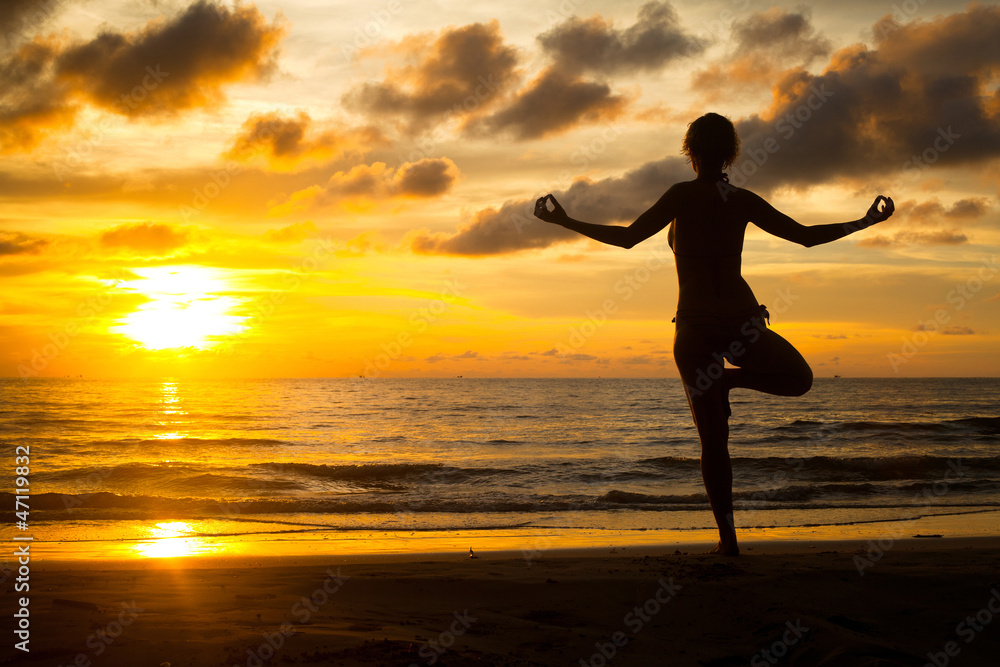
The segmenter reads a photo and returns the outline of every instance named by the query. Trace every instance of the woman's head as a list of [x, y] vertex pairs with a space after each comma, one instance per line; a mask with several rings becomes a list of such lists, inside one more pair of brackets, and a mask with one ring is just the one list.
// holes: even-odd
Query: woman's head
[[733, 124], [728, 118], [715, 113], [708, 113], [690, 123], [684, 139], [682, 151], [689, 159], [696, 172], [709, 174], [722, 171], [727, 168], [734, 162], [740, 151], [740, 140]]

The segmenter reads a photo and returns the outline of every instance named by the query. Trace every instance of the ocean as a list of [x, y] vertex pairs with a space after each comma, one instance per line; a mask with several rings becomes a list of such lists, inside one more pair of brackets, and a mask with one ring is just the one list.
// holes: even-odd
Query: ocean
[[[126, 552], [138, 556], [175, 555], [161, 545], [183, 543], [182, 554], [218, 548], [220, 543], [323, 541], [325, 549], [361, 548], [378, 533], [378, 550], [413, 549], [423, 535], [503, 534], [516, 542], [518, 535], [547, 535], [547, 545], [572, 536], [642, 531], [651, 540], [714, 527], [700, 475], [698, 439], [678, 379], [303, 379], [134, 381], [0, 378], [0, 426], [7, 462], [3, 470], [4, 532], [14, 531], [14, 448], [30, 451], [30, 532], [39, 551], [48, 544], [70, 553]], [[731, 444], [738, 529], [840, 526], [983, 513], [996, 517], [1000, 506], [1000, 384], [994, 379], [820, 379], [804, 398], [773, 397], [739, 389], [732, 392]]]

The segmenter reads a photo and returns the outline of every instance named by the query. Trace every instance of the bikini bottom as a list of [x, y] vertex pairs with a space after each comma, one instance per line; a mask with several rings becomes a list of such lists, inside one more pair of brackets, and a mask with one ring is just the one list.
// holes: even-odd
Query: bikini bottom
[[676, 324], [674, 344], [674, 357], [683, 380], [687, 385], [712, 383], [721, 376], [726, 362], [734, 366], [742, 366], [752, 358], [760, 356], [761, 341], [768, 338], [769, 314], [765, 306], [761, 305], [741, 313], [724, 315], [694, 310], [679, 310], [673, 320]]

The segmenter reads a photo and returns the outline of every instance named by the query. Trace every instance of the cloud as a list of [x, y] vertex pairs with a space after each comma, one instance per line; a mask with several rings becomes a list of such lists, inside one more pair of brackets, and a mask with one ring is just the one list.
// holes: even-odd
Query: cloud
[[780, 72], [791, 68], [807, 66], [817, 58], [828, 55], [831, 49], [829, 40], [816, 33], [810, 22], [810, 11], [791, 12], [776, 7], [753, 14], [744, 21], [734, 21], [732, 28], [732, 48], [722, 61], [696, 73], [692, 81], [692, 87], [708, 94], [708, 98], [714, 101], [734, 92], [744, 92], [747, 86], [769, 86]]
[[827, 55], [831, 48], [829, 40], [816, 33], [810, 22], [810, 11], [806, 9], [800, 12], [788, 12], [777, 6], [766, 11], [753, 14], [744, 21], [734, 21], [732, 32], [736, 39], [736, 50], [773, 54], [786, 59], [793, 59], [807, 63], [818, 57]]
[[305, 208], [336, 205], [349, 206], [394, 198], [429, 198], [441, 195], [448, 191], [461, 175], [457, 167], [449, 158], [426, 158], [412, 163], [408, 162], [395, 169], [382, 162], [356, 165], [349, 170], [335, 172], [323, 186], [315, 185], [293, 193], [285, 202], [272, 207], [271, 214], [281, 215]]
[[303, 221], [305, 222], [296, 223], [274, 230], [269, 230], [263, 234], [263, 239], [268, 242], [275, 243], [298, 243], [311, 236], [316, 233], [316, 225], [311, 221]]
[[526, 355], [522, 355], [509, 352], [505, 352], [499, 357], [503, 361], [533, 361], [532, 357]]
[[556, 243], [577, 240], [579, 236], [559, 226], [542, 222], [531, 215], [535, 200], [519, 200], [505, 203], [498, 209], [492, 207], [477, 212], [470, 223], [462, 226], [453, 234], [422, 231], [411, 234], [408, 241], [411, 250], [418, 254], [442, 254], [474, 257], [509, 253], [523, 250], [544, 248]]
[[418, 132], [437, 125], [451, 117], [462, 118], [479, 112], [499, 101], [497, 91], [500, 86], [509, 85], [516, 77], [517, 54], [514, 48], [505, 44], [497, 20], [486, 23], [478, 23], [460, 27], [448, 27], [435, 37], [431, 35], [413, 37], [386, 48], [393, 54], [401, 54], [407, 63], [399, 67], [388, 67], [382, 81], [364, 83], [348, 91], [341, 100], [346, 107], [370, 116], [397, 118], [404, 122], [412, 132]]
[[618, 362], [631, 365], [645, 365], [653, 363], [662, 363], [664, 359], [658, 359], [650, 355], [633, 355], [620, 358]]
[[425, 358], [426, 362], [434, 363], [445, 360], [462, 360], [473, 359], [481, 361], [485, 360], [485, 358], [480, 356], [478, 352], [468, 350], [460, 354], [454, 355], [446, 355], [442, 353], [437, 353]]
[[500, 132], [511, 131], [518, 140], [535, 139], [568, 130], [580, 123], [592, 123], [612, 121], [622, 114], [626, 105], [626, 97], [613, 94], [606, 83], [587, 81], [574, 74], [568, 74], [556, 67], [550, 67], [544, 71], [515, 96], [506, 107], [470, 126], [473, 133], [480, 136]]
[[0, 151], [30, 150], [50, 132], [70, 128], [81, 105], [87, 104], [128, 117], [170, 116], [184, 110], [213, 105], [225, 100], [222, 90], [226, 84], [262, 78], [274, 70], [278, 44], [286, 32], [284, 26], [268, 23], [255, 7], [242, 5], [232, 9], [208, 0], [200, 0], [171, 20], [154, 21], [134, 33], [117, 32], [106, 27], [92, 41], [69, 41], [56, 36], [34, 38], [0, 59], [0, 117], [5, 129], [0, 134]]
[[277, 112], [251, 114], [244, 123], [225, 156], [238, 161], [247, 162], [259, 156], [266, 160], [274, 169], [288, 170], [311, 158], [322, 159], [349, 153], [363, 154], [372, 146], [384, 141], [377, 129], [372, 127], [314, 130], [314, 123], [307, 113], [301, 112], [289, 118]]
[[566, 131], [579, 124], [611, 121], [622, 114], [629, 99], [614, 92], [605, 81], [585, 79], [584, 73], [608, 74], [628, 70], [654, 69], [675, 58], [699, 52], [705, 45], [679, 28], [676, 14], [668, 3], [651, 2], [641, 8], [637, 24], [620, 31], [598, 16], [585, 20], [570, 18], [537, 38], [553, 61], [520, 89], [514, 88], [520, 77], [516, 50], [504, 43], [497, 21], [448, 28], [437, 34], [409, 38], [390, 46], [368, 50], [369, 57], [380, 52], [402, 57], [406, 64], [388, 67], [382, 81], [366, 82], [348, 91], [341, 99], [347, 108], [370, 115], [397, 119], [412, 133], [425, 131], [454, 119], [462, 133], [476, 138], [493, 137], [499, 133], [508, 134], [517, 140], [532, 140]]
[[[560, 226], [543, 222], [532, 216], [536, 195], [529, 199], [510, 201], [497, 208], [492, 207], [478, 211], [469, 223], [461, 226], [455, 233], [431, 233], [425, 230], [413, 233], [408, 238], [411, 251], [420, 254], [442, 254], [468, 256], [481, 256], [511, 253], [525, 250], [546, 248], [552, 245], [581, 239], [579, 235]], [[593, 223], [631, 222], [656, 201], [669, 185], [692, 174], [682, 157], [670, 157], [660, 161], [648, 163], [619, 177], [611, 177], [597, 181], [577, 180], [566, 190], [555, 192], [556, 197], [572, 216], [576, 212]]]
[[860, 247], [886, 247], [916, 245], [958, 245], [968, 242], [969, 238], [966, 234], [953, 230], [940, 230], [931, 232], [900, 232], [891, 237], [879, 235], [863, 239], [856, 244]]
[[44, 239], [31, 237], [21, 232], [10, 232], [0, 231], [0, 256], [16, 255], [23, 254], [36, 254], [50, 242]]
[[[948, 327], [940, 328], [940, 332], [946, 335], [974, 335], [978, 332], [971, 328], [966, 326], [952, 326]], [[929, 327], [923, 324], [919, 324], [914, 327], [914, 331], [938, 331], [938, 329], [934, 327]]]
[[189, 6], [185, 12], [171, 21], [150, 23], [142, 31], [132, 34], [103, 32], [94, 40], [67, 48], [57, 59], [58, 78], [72, 81], [76, 88], [86, 93], [94, 104], [127, 115], [169, 115], [181, 110], [211, 105], [223, 101], [222, 87], [226, 84], [265, 77], [275, 68], [278, 45], [285, 33], [285, 26], [269, 24], [254, 6], [238, 5], [232, 9], [208, 0], [201, 0]]
[[677, 14], [668, 2], [649, 2], [639, 9], [637, 22], [624, 30], [615, 30], [611, 23], [596, 15], [585, 20], [574, 16], [537, 37], [542, 47], [556, 62], [558, 68], [564, 71], [582, 72], [587, 71], [604, 74], [611, 74], [627, 71], [657, 69], [674, 59], [700, 54], [705, 48], [704, 41], [686, 33], [680, 26]]
[[394, 190], [400, 195], [418, 198], [426, 198], [438, 196], [448, 191], [458, 178], [459, 172], [457, 167], [449, 158], [426, 158], [413, 163], [406, 163], [398, 169], [394, 178]]
[[22, 37], [35, 31], [50, 20], [52, 16], [64, 7], [66, 0], [3, 0], [3, 10], [0, 14], [0, 36], [8, 42], [13, 35]]
[[944, 211], [945, 217], [962, 219], [969, 218], [975, 219], [983, 216], [990, 207], [987, 198], [971, 198], [955, 201], [950, 208]]
[[969, 225], [984, 217], [990, 207], [987, 198], [969, 198], [958, 200], [947, 206], [935, 198], [922, 202], [911, 200], [897, 203], [897, 212], [893, 217], [879, 225], [879, 231], [899, 230], [892, 234], [881, 234], [864, 238], [856, 244], [861, 247], [888, 247], [914, 245], [956, 245], [968, 242], [969, 236], [962, 231], [953, 227], [957, 224]]
[[925, 227], [960, 222], [967, 224], [983, 217], [990, 208], [989, 200], [985, 198], [968, 198], [955, 201], [948, 207], [935, 198], [925, 201], [905, 200], [897, 203], [897, 212], [886, 223], [880, 223], [881, 227], [891, 227], [904, 226], [908, 227], [919, 226]]
[[168, 224], [144, 222], [118, 226], [101, 233], [99, 239], [102, 244], [109, 247], [125, 248], [145, 254], [156, 255], [165, 255], [185, 245], [189, 239], [189, 233]]
[[10, 55], [0, 60], [0, 153], [4, 153], [31, 150], [49, 135], [72, 127], [78, 110], [78, 105], [67, 98], [64, 89], [52, 79], [51, 64], [57, 52], [58, 45], [56, 41], [37, 38], [33, 41], [22, 45]]
[[1000, 6], [972, 5], [966, 12], [892, 27], [873, 50], [858, 44], [836, 51], [825, 71], [817, 76], [803, 70], [788, 71], [773, 87], [773, 104], [767, 111], [740, 120], [737, 124], [745, 151], [730, 176], [735, 185], [746, 183], [765, 190], [781, 185], [806, 186], [838, 178], [871, 180], [873, 174], [889, 180], [890, 174], [902, 172], [914, 183], [930, 169], [995, 159], [1000, 152], [1000, 107], [991, 86], [1000, 63]]
[[336, 251], [337, 255], [343, 257], [359, 257], [374, 252], [382, 253], [387, 251], [388, 247], [377, 231], [369, 230], [345, 242], [341, 248]]
[[598, 16], [587, 19], [571, 18], [539, 36], [538, 41], [553, 61], [523, 88], [504, 102], [503, 108], [470, 120], [465, 126], [469, 134], [480, 137], [509, 132], [517, 140], [537, 139], [567, 131], [579, 125], [613, 121], [624, 113], [629, 100], [626, 96], [615, 94], [607, 82], [583, 78], [584, 73], [606, 75], [629, 71], [656, 69], [677, 58], [700, 53], [705, 43], [680, 29], [676, 11], [666, 2], [650, 2], [640, 8], [637, 23], [623, 30], [615, 30], [611, 23]]

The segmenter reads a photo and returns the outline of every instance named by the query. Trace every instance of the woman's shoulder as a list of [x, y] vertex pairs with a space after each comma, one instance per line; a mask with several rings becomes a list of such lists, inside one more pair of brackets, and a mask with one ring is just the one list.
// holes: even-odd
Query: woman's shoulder
[[755, 207], [761, 203], [766, 203], [766, 200], [749, 189], [735, 186], [725, 181], [721, 181], [717, 184], [719, 193], [724, 201], [731, 201], [738, 205], [749, 207]]

